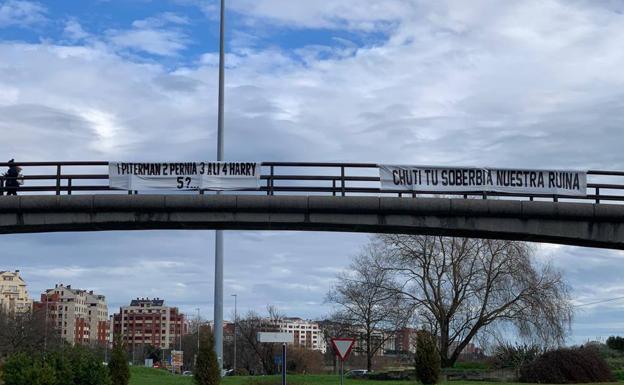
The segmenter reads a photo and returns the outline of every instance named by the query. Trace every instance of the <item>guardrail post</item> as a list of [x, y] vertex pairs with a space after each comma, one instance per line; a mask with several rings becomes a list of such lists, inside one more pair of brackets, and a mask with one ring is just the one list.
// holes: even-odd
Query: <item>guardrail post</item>
[[270, 174], [269, 178], [267, 182], [269, 187], [268, 188], [268, 195], [274, 195], [274, 167], [272, 164], [270, 167]]
[[336, 179], [333, 179], [332, 182], [332, 196], [336, 197]]
[[343, 166], [341, 166], [341, 193], [343, 197], [346, 196], [345, 185], [345, 167]]
[[61, 164], [57, 164], [56, 181], [56, 195], [60, 195], [61, 193]]
[[67, 186], [68, 190], [67, 191], [67, 195], [71, 195], [72, 193], [72, 179], [70, 178], [68, 178]]
[[600, 193], [600, 188], [598, 187], [595, 188], [596, 196], [595, 203], [598, 204], [600, 204], [600, 197], [599, 199]]
[[558, 202], [558, 197], [559, 196], [555, 195], [553, 197], [553, 202]]
[[487, 200], [488, 196], [487, 197], [487, 192], [483, 192], [482, 197], [483, 200]]

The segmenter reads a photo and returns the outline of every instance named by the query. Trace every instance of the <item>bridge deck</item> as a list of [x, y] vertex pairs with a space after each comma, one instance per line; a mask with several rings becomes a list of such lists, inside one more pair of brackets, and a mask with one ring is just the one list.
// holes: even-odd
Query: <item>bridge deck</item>
[[618, 249], [624, 249], [624, 205], [488, 200], [433, 198], [409, 199], [394, 197], [261, 196], [227, 195], [93, 195], [65, 196], [21, 196], [0, 198], [0, 233], [19, 233], [73, 231], [180, 229], [212, 229], [334, 231], [381, 233], [429, 234], [533, 241]]

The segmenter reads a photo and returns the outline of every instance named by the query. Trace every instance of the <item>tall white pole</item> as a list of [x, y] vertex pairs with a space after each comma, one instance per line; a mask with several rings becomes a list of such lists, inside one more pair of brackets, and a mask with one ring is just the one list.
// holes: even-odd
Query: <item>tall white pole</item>
[[[215, 279], [214, 302], [214, 328], [215, 350], [220, 371], [223, 369], [223, 264], [223, 234], [222, 230], [216, 230], [215, 239]], [[225, 0], [221, 0], [220, 19], [220, 51], [219, 74], [218, 118], [218, 133], [217, 156], [217, 161], [223, 161], [224, 155], [224, 68], [224, 58], [225, 10]]]

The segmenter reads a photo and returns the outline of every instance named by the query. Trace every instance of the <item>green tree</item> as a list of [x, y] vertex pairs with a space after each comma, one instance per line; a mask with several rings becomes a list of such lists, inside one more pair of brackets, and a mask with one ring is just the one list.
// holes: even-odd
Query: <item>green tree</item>
[[33, 359], [25, 353], [17, 353], [8, 357], [3, 367], [2, 378], [5, 385], [31, 385], [33, 377], [32, 369], [33, 367]]
[[111, 380], [113, 385], [128, 385], [130, 377], [130, 372], [128, 363], [128, 359], [126, 351], [126, 347], [120, 335], [115, 338], [115, 339], [110, 361], [108, 364]]
[[440, 355], [438, 351], [436, 338], [432, 334], [422, 331], [417, 333], [415, 364], [417, 378], [425, 385], [436, 384], [438, 381], [440, 373], [441, 361]]
[[34, 368], [36, 372], [37, 381], [31, 385], [59, 385], [58, 376], [56, 372], [55, 368], [46, 363], [41, 366], [37, 365]]
[[611, 336], [607, 339], [606, 343], [609, 348], [615, 350], [620, 351], [624, 351], [624, 338], [619, 336]]
[[75, 385], [111, 385], [111, 380], [107, 368], [104, 366], [94, 350], [79, 346], [76, 346], [66, 350], [65, 356], [69, 358], [71, 364]]
[[197, 385], [220, 385], [221, 375], [219, 372], [219, 367], [216, 355], [214, 351], [214, 342], [212, 334], [208, 327], [202, 327], [200, 330], [200, 345], [198, 354], [196, 359], [196, 363], [194, 375], [194, 380]]

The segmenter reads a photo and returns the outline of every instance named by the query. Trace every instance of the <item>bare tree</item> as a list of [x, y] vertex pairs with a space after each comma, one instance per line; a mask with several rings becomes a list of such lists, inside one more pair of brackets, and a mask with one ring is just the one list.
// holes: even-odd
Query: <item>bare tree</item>
[[245, 367], [248, 371], [258, 373], [258, 367], [266, 374], [276, 374], [276, 367], [274, 361], [274, 357], [281, 354], [281, 348], [274, 344], [264, 343], [257, 342], [257, 332], [275, 332], [279, 331], [279, 321], [283, 318], [279, 313], [275, 307], [267, 306], [268, 317], [263, 317], [254, 312], [250, 312], [244, 317], [238, 319], [238, 335], [240, 338], [238, 356], [241, 367]]
[[453, 366], [462, 351], [479, 332], [487, 328], [514, 326], [520, 337], [536, 337], [545, 344], [561, 344], [570, 326], [572, 315], [569, 292], [560, 273], [549, 265], [538, 266], [532, 262], [533, 249], [526, 243], [498, 240], [488, 240], [431, 236], [381, 235], [371, 242], [379, 246], [383, 245], [386, 259], [379, 264], [384, 270], [394, 273], [401, 284], [399, 292], [410, 298], [417, 307], [421, 323], [439, 338], [442, 367]]
[[62, 340], [53, 323], [49, 320], [46, 327], [45, 310], [41, 309], [30, 312], [20, 313], [7, 312], [0, 310], [0, 358], [15, 353], [21, 352], [35, 355], [40, 354], [44, 354], [46, 350], [51, 351], [56, 349], [62, 345]]
[[380, 266], [379, 260], [383, 257], [383, 250], [374, 243], [370, 243], [360, 254], [354, 258], [349, 268], [349, 272], [337, 274], [337, 283], [327, 294], [326, 301], [335, 304], [337, 309], [332, 318], [338, 324], [351, 326], [350, 334], [359, 338], [359, 347], [367, 358], [367, 369], [371, 371], [373, 358], [384, 346], [387, 341], [395, 336], [397, 332], [405, 327], [412, 318], [413, 310], [411, 303], [405, 300], [403, 294], [395, 287], [392, 277], [392, 272]]

